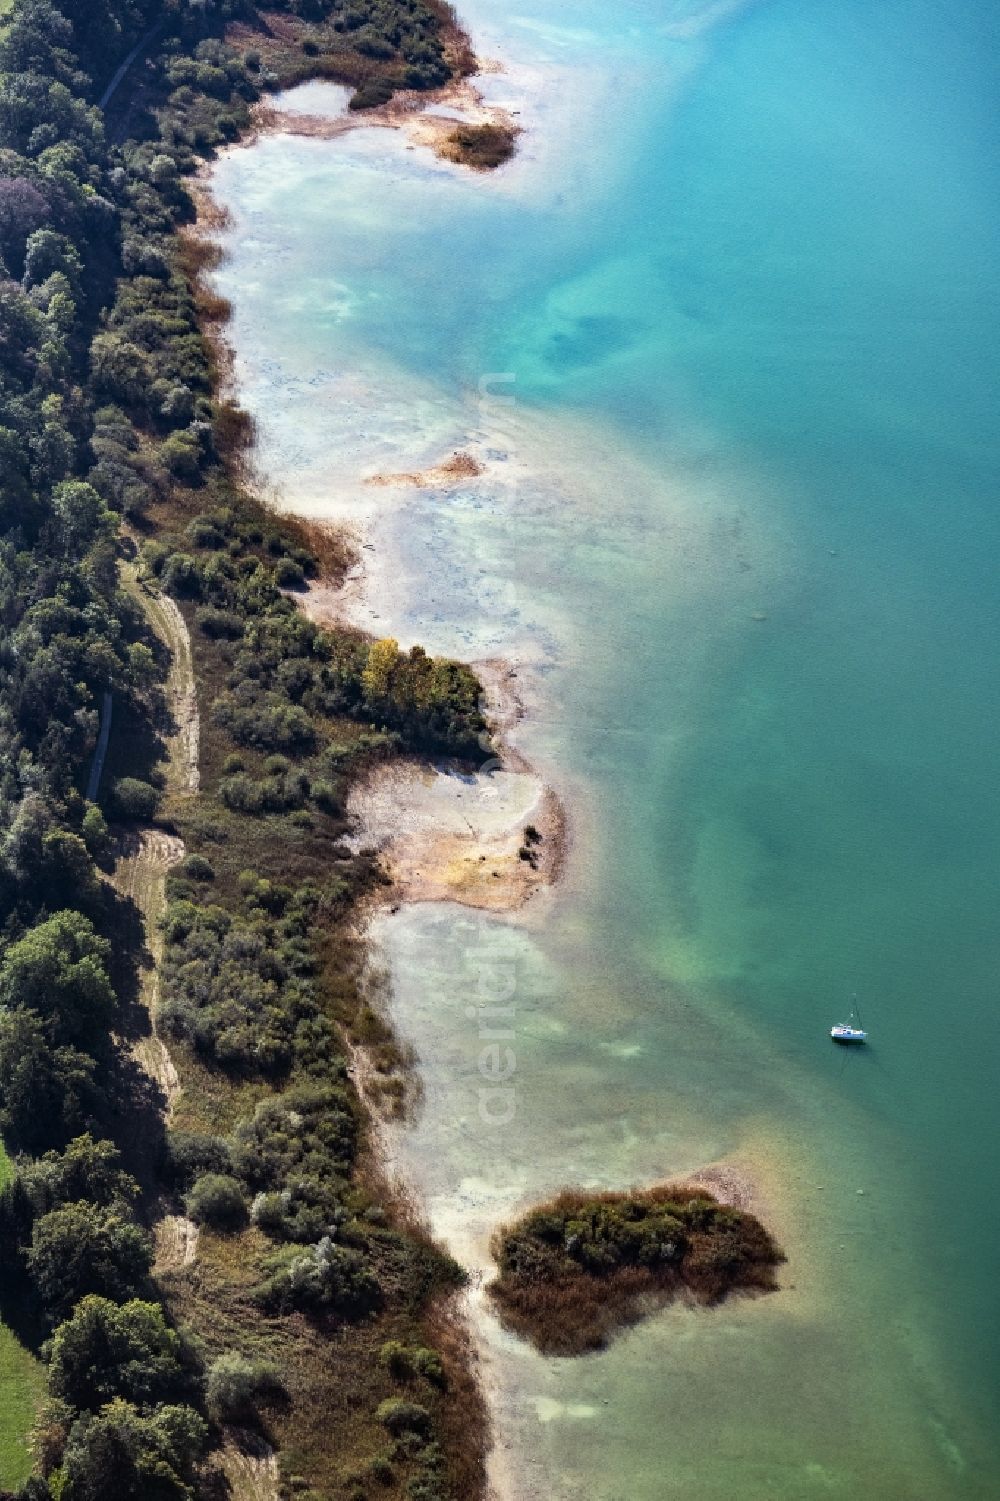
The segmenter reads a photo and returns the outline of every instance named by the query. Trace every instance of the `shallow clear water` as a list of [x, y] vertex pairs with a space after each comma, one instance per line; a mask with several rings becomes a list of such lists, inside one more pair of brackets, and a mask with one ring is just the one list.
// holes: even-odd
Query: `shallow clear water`
[[[998, 780], [997, 425], [997, 13], [985, 4], [887, 0], [762, 0], [751, 8], [531, 1], [507, 18], [476, 0], [463, 9], [483, 47], [512, 64], [486, 87], [521, 110], [528, 130], [520, 160], [497, 179], [472, 178], [377, 130], [328, 141], [273, 137], [220, 163], [214, 184], [235, 217], [220, 284], [233, 301], [239, 381], [261, 425], [261, 465], [283, 504], [354, 515], [375, 540], [370, 626], [451, 651], [516, 660], [530, 710], [520, 743], [573, 802], [576, 833], [562, 890], [520, 926], [447, 907], [409, 909], [380, 923], [401, 1028], [416, 1044], [426, 1081], [421, 1119], [396, 1144], [401, 1166], [425, 1190], [433, 1221], [473, 1266], [483, 1264], [489, 1227], [515, 1203], [566, 1181], [613, 1184], [683, 1171], [728, 1154], [747, 1164], [791, 1256], [781, 1295], [706, 1313], [670, 1310], [592, 1360], [548, 1363], [487, 1328], [505, 1458], [519, 1495], [655, 1498], [974, 1498], [998, 1492], [996, 1202]], [[461, 444], [487, 460], [484, 478], [446, 493], [399, 491], [364, 491], [359, 475], [435, 462]], [[515, 1105], [481, 1096], [479, 1003], [512, 994]], [[837, 1055], [825, 1033], [858, 991], [874, 1043], [865, 1056]]]

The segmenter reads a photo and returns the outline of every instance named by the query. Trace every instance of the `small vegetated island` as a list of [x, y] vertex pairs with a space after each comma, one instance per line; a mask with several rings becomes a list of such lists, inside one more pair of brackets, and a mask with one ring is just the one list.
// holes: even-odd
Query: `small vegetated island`
[[722, 1204], [698, 1185], [665, 1185], [646, 1190], [590, 1195], [569, 1190], [496, 1234], [493, 1248], [500, 1273], [489, 1289], [503, 1322], [546, 1354], [575, 1355], [603, 1348], [615, 1334], [679, 1295], [685, 1294], [701, 1303], [716, 1303], [735, 1291], [767, 1292], [776, 1289], [775, 1270], [785, 1257], [760, 1222], [748, 1212]]

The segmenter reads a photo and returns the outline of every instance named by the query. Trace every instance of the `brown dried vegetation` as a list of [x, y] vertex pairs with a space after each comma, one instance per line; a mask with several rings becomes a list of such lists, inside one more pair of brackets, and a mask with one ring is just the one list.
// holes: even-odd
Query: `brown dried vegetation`
[[761, 1223], [750, 1213], [721, 1204], [700, 1186], [668, 1185], [645, 1190], [591, 1195], [569, 1190], [496, 1234], [493, 1247], [500, 1273], [489, 1290], [504, 1323], [546, 1354], [575, 1355], [604, 1347], [616, 1333], [679, 1295], [686, 1295], [702, 1303], [718, 1302], [734, 1291], [762, 1292], [776, 1289], [775, 1268], [785, 1258]]
[[497, 123], [484, 123], [475, 125], [461, 125], [447, 136], [442, 147], [442, 154], [454, 161], [478, 170], [494, 170], [512, 158], [514, 154], [518, 132], [515, 127]]

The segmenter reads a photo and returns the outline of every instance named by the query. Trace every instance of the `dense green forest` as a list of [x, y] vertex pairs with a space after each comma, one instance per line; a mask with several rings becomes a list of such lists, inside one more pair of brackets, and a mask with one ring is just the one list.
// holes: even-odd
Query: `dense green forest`
[[[48, 1395], [32, 1436], [32, 1473], [18, 1495], [77, 1501], [156, 1501], [233, 1494], [240, 1463], [257, 1464], [268, 1495], [471, 1499], [482, 1486], [482, 1424], [475, 1391], [442, 1302], [461, 1274], [393, 1207], [372, 1169], [359, 1170], [366, 1129], [348, 1066], [353, 1045], [367, 1047], [376, 1087], [390, 1101], [405, 1091], [405, 1069], [363, 982], [363, 955], [350, 917], [382, 875], [345, 839], [349, 782], [376, 759], [401, 753], [471, 755], [484, 732], [476, 679], [464, 666], [308, 622], [293, 599], [311, 575], [344, 565], [334, 543], [271, 516], [241, 488], [239, 455], [249, 435], [243, 414], [218, 398], [206, 321], [225, 314], [198, 283], [208, 251], [177, 232], [194, 218], [186, 179], [210, 151], [241, 134], [262, 91], [314, 73], [352, 83], [357, 107], [442, 83], [469, 59], [446, 8], [419, 0], [275, 0], [265, 12], [228, 0], [14, 0], [0, 30], [0, 1133], [10, 1161], [0, 1199], [0, 1316], [21, 1345], [41, 1358]], [[200, 776], [182, 787], [169, 768], [178, 733], [162, 602], [172, 598], [189, 634], [201, 721]], [[176, 1089], [143, 1067], [154, 995]], [[165, 1223], [198, 1227], [198, 1258], [160, 1256]], [[28, 1466], [13, 1458], [6, 1481], [19, 1485]]]

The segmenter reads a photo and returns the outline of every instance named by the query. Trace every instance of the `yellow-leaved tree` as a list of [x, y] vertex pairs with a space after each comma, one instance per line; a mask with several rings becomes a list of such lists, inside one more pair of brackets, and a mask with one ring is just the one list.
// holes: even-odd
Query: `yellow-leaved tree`
[[398, 642], [392, 638], [383, 638], [371, 643], [366, 663], [361, 675], [362, 686], [366, 703], [373, 704], [385, 699], [388, 695], [391, 674], [399, 659], [399, 651]]

